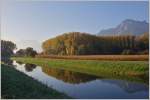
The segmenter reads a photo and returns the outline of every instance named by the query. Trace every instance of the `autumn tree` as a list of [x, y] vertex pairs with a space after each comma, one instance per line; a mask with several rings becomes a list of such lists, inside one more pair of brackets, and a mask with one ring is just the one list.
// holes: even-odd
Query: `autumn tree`
[[42, 45], [43, 51], [44, 54], [49, 55], [83, 55], [108, 54], [135, 54], [140, 51], [147, 50], [148, 48], [148, 36], [146, 35], [139, 36], [129, 35], [125, 35], [107, 36], [97, 36], [86, 33], [75, 32], [71, 32], [69, 33], [65, 33], [54, 38], [44, 41]]

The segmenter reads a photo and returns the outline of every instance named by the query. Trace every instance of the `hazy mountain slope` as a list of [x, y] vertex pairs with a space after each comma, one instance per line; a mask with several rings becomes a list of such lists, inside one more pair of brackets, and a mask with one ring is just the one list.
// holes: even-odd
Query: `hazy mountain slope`
[[144, 33], [149, 31], [149, 24], [145, 21], [137, 21], [129, 19], [128, 19], [126, 20], [125, 20], [118, 25], [117, 27], [108, 29], [101, 30], [98, 34], [99, 35], [114, 35], [115, 34], [116, 35], [127, 34], [140, 35]]

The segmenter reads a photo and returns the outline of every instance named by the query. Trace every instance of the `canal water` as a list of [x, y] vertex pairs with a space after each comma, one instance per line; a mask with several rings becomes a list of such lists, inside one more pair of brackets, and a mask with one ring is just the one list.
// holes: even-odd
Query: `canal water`
[[148, 98], [149, 92], [149, 87], [147, 84], [135, 82], [125, 81], [127, 80], [109, 79], [95, 76], [82, 73], [65, 70], [55, 68], [39, 66], [32, 64], [26, 64], [19, 62], [13, 61], [13, 63], [12, 63], [15, 67], [18, 70], [33, 78], [50, 87], [60, 92], [62, 92], [74, 98], [78, 98], [83, 99], [81, 98], [87, 99], [91, 99], [89, 98], [96, 99], [101, 99], [108, 98], [106, 99], [113, 98], [135, 98], [133, 99], [140, 98]]

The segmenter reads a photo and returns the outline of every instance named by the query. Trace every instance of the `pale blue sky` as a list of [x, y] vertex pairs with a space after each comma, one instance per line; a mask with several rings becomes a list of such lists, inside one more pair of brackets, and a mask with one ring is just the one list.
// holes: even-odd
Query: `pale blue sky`
[[[134, 1], [134, 2], [129, 1], [123, 2], [117, 2], [119, 1], [113, 2], [108, 1], [106, 2], [99, 1], [97, 2], [80, 2], [63, 2], [41, 1], [20, 1], [18, 0], [9, 2], [6, 0], [2, 2], [2, 23], [1, 27], [2, 35], [2, 39], [5, 39], [13, 41], [18, 44], [18, 48], [23, 48], [30, 45], [34, 47], [38, 50], [40, 49], [40, 42], [41, 42], [49, 38], [51, 38], [64, 33], [65, 32], [70, 32], [74, 31], [85, 32], [89, 33], [94, 34], [98, 33], [101, 29], [104, 29], [114, 27], [120, 23], [122, 21], [126, 19], [130, 19], [139, 20], [141, 21], [146, 20], [148, 23], [148, 2], [141, 2], [143, 1], [138, 2]], [[27, 42], [28, 40], [33, 41], [34, 41], [32, 44], [28, 43], [22, 43], [23, 40], [23, 42]]]

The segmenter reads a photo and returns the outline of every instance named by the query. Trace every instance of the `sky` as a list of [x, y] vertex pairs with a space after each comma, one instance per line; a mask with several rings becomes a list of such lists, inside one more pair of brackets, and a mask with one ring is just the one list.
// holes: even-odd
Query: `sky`
[[135, 20], [144, 21], [144, 20], [148, 22], [148, 2], [146, 1], [109, 1], [103, 2], [105, 1], [72, 1], [74, 2], [68, 1], [34, 1], [25, 0], [21, 1], [17, 0], [8, 0], [3, 0], [1, 6], [2, 4], [1, 15], [1, 39], [10, 40], [17, 44], [18, 49], [23, 48], [27, 48], [25, 47], [31, 46], [38, 51], [42, 51], [41, 46], [42, 42], [47, 39], [52, 38], [58, 35], [60, 35], [66, 32], [72, 32], [76, 31], [80, 32], [84, 32], [92, 34], [97, 34], [100, 30], [114, 27], [126, 19], [131, 19]]

